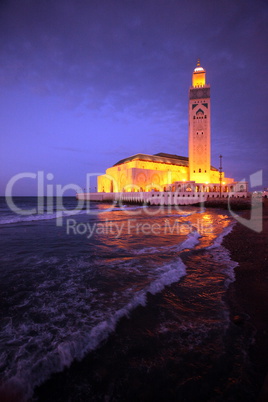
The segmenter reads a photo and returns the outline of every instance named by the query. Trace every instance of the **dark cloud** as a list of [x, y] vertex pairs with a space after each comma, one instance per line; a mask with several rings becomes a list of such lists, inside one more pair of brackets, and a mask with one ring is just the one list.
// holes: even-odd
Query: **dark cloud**
[[[35, 111], [34, 119], [36, 127], [42, 132], [44, 148], [54, 132], [58, 147], [62, 141], [67, 149], [80, 149], [83, 142], [91, 144], [92, 153], [90, 157], [94, 158], [93, 146], [99, 153], [96, 162], [104, 170], [107, 166], [105, 156], [114, 149], [114, 160], [118, 159], [116, 152], [119, 142], [129, 155], [139, 148], [147, 150], [173, 152], [187, 149], [187, 95], [196, 58], [201, 57], [202, 64], [207, 70], [207, 78], [212, 87], [212, 112], [213, 152], [235, 157], [247, 176], [257, 164], [266, 170], [267, 140], [266, 129], [267, 125], [266, 100], [267, 85], [266, 74], [268, 59], [267, 45], [268, 37], [268, 8], [266, 0], [225, 0], [218, 2], [207, 0], [61, 0], [56, 1], [50, 0], [7, 0], [0, 2], [0, 83], [2, 90], [0, 95], [3, 117], [3, 133], [6, 138], [5, 146], [10, 148], [12, 135], [17, 139], [19, 131], [23, 131], [24, 144], [34, 136], [30, 121], [19, 124], [27, 102], [40, 105]], [[12, 110], [12, 96], [7, 106], [5, 94], [13, 94], [14, 103], [19, 104], [19, 108]], [[230, 156], [225, 158], [232, 167], [231, 175], [235, 175], [235, 167]], [[13, 113], [13, 122], [7, 118]], [[135, 145], [132, 137], [135, 130]], [[14, 125], [17, 118], [18, 128]], [[102, 142], [100, 147], [97, 136]]]

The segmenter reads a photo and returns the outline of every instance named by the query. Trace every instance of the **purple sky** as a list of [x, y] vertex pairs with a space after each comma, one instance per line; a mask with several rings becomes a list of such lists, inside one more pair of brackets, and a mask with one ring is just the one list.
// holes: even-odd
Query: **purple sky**
[[[207, 71], [207, 82], [211, 85], [212, 103], [212, 164], [219, 168], [219, 154], [223, 154], [223, 167], [226, 175], [237, 180], [246, 179], [258, 170], [263, 169], [263, 187], [268, 187], [268, 131], [268, 115], [266, 101], [268, 90], [267, 72], [268, 68], [268, 4], [266, 0], [220, 0], [107, 0], [1, 0], [0, 5], [0, 110], [1, 162], [0, 193], [4, 194], [8, 181], [17, 173], [43, 171], [54, 175], [51, 185], [75, 183], [84, 189], [87, 173], [102, 173], [119, 160], [136, 153], [172, 153], [188, 156], [188, 91], [197, 58], [201, 57], [201, 64]], [[16, 182], [14, 195], [35, 195], [38, 181], [28, 178]]]

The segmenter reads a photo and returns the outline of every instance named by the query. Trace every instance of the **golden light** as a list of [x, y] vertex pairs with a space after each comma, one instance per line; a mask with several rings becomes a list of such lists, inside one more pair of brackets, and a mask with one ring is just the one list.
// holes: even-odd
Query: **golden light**
[[198, 58], [196, 69], [195, 67], [192, 77], [192, 86], [195, 87], [203, 87], [206, 83], [206, 72], [202, 66], [201, 68], [200, 61]]
[[[206, 84], [206, 70], [201, 66], [199, 58], [192, 75], [192, 87], [190, 87], [190, 94], [189, 101], [191, 106], [189, 110], [189, 158], [182, 159], [175, 155], [161, 153], [153, 155], [140, 154], [136, 154], [122, 160], [106, 170], [106, 174], [98, 176], [98, 192], [136, 192], [167, 191], [176, 191], [176, 187], [180, 191], [190, 191], [190, 186], [197, 191], [209, 192], [210, 191], [216, 191], [219, 182], [221, 191], [229, 191], [229, 186], [225, 187], [220, 186], [232, 183], [234, 179], [224, 178], [224, 172], [220, 173], [218, 169], [211, 169], [210, 160], [210, 111], [209, 90], [210, 86]], [[200, 145], [195, 145], [195, 135], [200, 129], [205, 135], [196, 139]], [[195, 108], [200, 101], [202, 103], [200, 112], [199, 107]], [[200, 113], [202, 114], [207, 113], [203, 116], [195, 116]], [[197, 121], [195, 117], [205, 119]], [[201, 108], [202, 104], [205, 108]]]

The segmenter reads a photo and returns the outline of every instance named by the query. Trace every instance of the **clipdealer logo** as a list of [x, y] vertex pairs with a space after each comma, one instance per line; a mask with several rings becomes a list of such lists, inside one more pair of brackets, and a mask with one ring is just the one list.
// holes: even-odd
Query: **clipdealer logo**
[[[54, 175], [50, 173], [45, 174], [45, 171], [38, 171], [37, 173], [29, 172], [18, 173], [11, 178], [6, 185], [5, 194], [6, 201], [11, 211], [19, 215], [25, 216], [43, 214], [52, 214], [55, 207], [56, 211], [56, 226], [62, 226], [64, 217], [77, 214], [84, 209], [89, 214], [95, 214], [90, 207], [89, 201], [81, 200], [77, 200], [75, 208], [67, 209], [64, 204], [63, 199], [67, 191], [71, 191], [77, 193], [82, 193], [83, 189], [78, 185], [74, 183], [70, 183], [65, 185], [57, 184], [55, 185], [50, 182], [54, 179]], [[19, 208], [14, 201], [14, 188], [21, 180], [30, 179], [35, 180], [37, 199], [37, 204], [36, 208], [26, 209]], [[95, 177], [100, 175], [103, 173], [87, 173], [87, 183], [89, 183], [91, 177]], [[52, 204], [46, 205], [46, 198], [55, 196], [55, 205]]]
[[[69, 209], [65, 208], [63, 199], [67, 191], [71, 191], [77, 193], [83, 193], [83, 189], [79, 185], [72, 183], [64, 185], [58, 184], [54, 185], [50, 182], [55, 178], [51, 172], [46, 174], [42, 170], [36, 173], [30, 172], [25, 172], [14, 175], [7, 183], [5, 193], [6, 201], [11, 211], [19, 215], [23, 215], [52, 214], [56, 209], [56, 226], [63, 226], [63, 218], [80, 213], [82, 209], [86, 214], [95, 215], [101, 212], [95, 210], [90, 207], [90, 201], [81, 199], [77, 200], [75, 208]], [[263, 229], [263, 210], [262, 195], [257, 192], [252, 195], [250, 208], [251, 210], [251, 215], [249, 219], [244, 218], [232, 210], [230, 197], [227, 202], [228, 209], [232, 217], [238, 222], [256, 232], [261, 232]], [[26, 209], [19, 208], [15, 203], [14, 199], [14, 188], [20, 180], [29, 179], [35, 180], [37, 192], [37, 207]], [[252, 188], [262, 186], [263, 184], [262, 170], [260, 170], [250, 176], [250, 184]], [[167, 213], [170, 206], [166, 207], [161, 204], [158, 209], [152, 209], [145, 204], [143, 210], [147, 215], [152, 216], [160, 212]], [[91, 178], [101, 175], [103, 173], [88, 173], [86, 176], [87, 187], [89, 188]], [[142, 211], [130, 211], [121, 204], [119, 209], [130, 215], [138, 215]], [[151, 223], [149, 229], [145, 226], [143, 229], [145, 233], [160, 230], [154, 223]], [[56, 201], [56, 205], [46, 205], [46, 197], [55, 197]], [[101, 230], [102, 223], [99, 222], [100, 228], [96, 227], [90, 229], [92, 233]], [[115, 205], [115, 201], [110, 208], [105, 209], [105, 213], [111, 211]], [[171, 207], [180, 210], [180, 205]], [[74, 227], [72, 220], [68, 228]], [[80, 226], [80, 231], [87, 231]], [[202, 205], [199, 207], [203, 210], [204, 206]], [[122, 229], [117, 229], [117, 232]]]
[[[228, 199], [228, 209], [232, 217], [244, 226], [245, 226], [254, 231], [260, 233], [263, 229], [263, 204], [262, 195], [257, 192], [252, 194], [251, 205], [251, 215], [249, 219], [244, 218], [234, 212], [231, 207], [230, 203], [230, 199]], [[263, 184], [263, 174], [262, 176], [263, 171], [259, 170], [250, 176], [250, 184], [252, 188], [262, 186]], [[245, 181], [245, 179], [242, 180]]]
[[165, 235], [169, 234], [178, 235], [187, 235], [195, 231], [202, 235], [212, 233], [213, 229], [212, 225], [200, 219], [195, 225], [180, 222], [179, 219], [172, 220], [168, 219], [164, 220], [162, 225], [159, 223], [140, 222], [136, 219], [129, 219], [126, 221], [119, 223], [106, 220], [102, 222], [88, 223], [78, 222], [73, 218], [68, 218], [66, 221], [66, 233], [69, 235], [76, 235], [85, 236], [89, 239], [94, 235], [104, 235], [116, 238], [119, 238], [123, 235], [143, 235], [147, 236], [154, 235]]

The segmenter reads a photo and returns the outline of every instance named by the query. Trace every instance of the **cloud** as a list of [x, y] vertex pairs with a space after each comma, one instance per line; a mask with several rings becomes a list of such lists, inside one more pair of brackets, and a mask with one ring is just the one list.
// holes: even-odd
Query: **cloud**
[[[267, 140], [266, 94], [268, 86], [265, 76], [265, 68], [268, 64], [268, 6], [266, 1], [247, 2], [243, 0], [214, 2], [209, 0], [134, 0], [67, 0], [25, 1], [9, 0], [0, 2], [0, 81], [2, 90], [0, 94], [2, 131], [5, 142], [4, 166], [10, 166], [8, 149], [18, 149], [25, 159], [31, 160], [34, 147], [37, 162], [43, 165], [49, 162], [45, 150], [50, 149], [51, 141], [55, 145], [53, 154], [58, 166], [66, 175], [70, 174], [70, 152], [77, 163], [79, 153], [84, 164], [89, 156], [105, 169], [109, 163], [138, 152], [152, 153], [161, 151], [187, 155], [188, 105], [188, 90], [197, 57], [201, 57], [201, 63], [207, 70], [207, 80], [211, 84], [213, 152], [225, 154], [229, 164], [234, 157], [237, 164], [246, 170], [249, 165], [267, 165], [265, 156]], [[24, 167], [22, 157], [18, 155], [17, 165]]]

